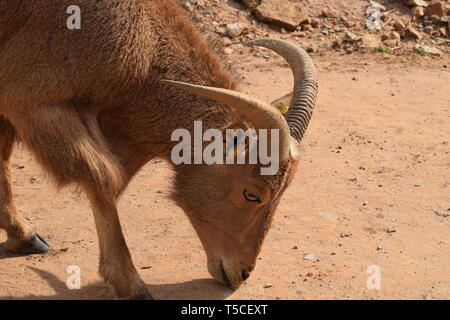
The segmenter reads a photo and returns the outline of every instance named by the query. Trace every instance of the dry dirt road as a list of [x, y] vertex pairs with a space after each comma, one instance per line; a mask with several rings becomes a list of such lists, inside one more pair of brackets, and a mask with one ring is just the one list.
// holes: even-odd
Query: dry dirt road
[[[450, 86], [449, 61], [420, 57], [414, 59], [370, 54], [345, 56], [327, 54], [314, 58], [320, 73], [320, 90], [316, 112], [303, 143], [300, 168], [294, 182], [282, 200], [255, 270], [250, 279], [237, 292], [232, 292], [209, 277], [202, 247], [183, 212], [164, 196], [170, 186], [168, 177], [172, 174], [165, 163], [149, 163], [132, 183], [120, 203], [120, 214], [125, 234], [136, 265], [154, 298], [161, 299], [445, 299], [450, 297]], [[14, 154], [13, 169], [16, 205], [53, 247], [50, 253], [40, 256], [21, 257], [7, 254], [0, 248], [0, 299], [114, 299], [113, 291], [103, 284], [97, 274], [98, 251], [94, 223], [85, 197], [66, 190], [58, 194], [28, 153], [19, 147]], [[239, 73], [244, 74], [243, 89], [264, 99], [271, 100], [287, 93], [292, 83], [290, 72], [280, 59], [265, 60], [251, 56], [237, 56], [233, 59], [242, 66]], [[78, 265], [82, 270], [81, 290], [69, 290], [66, 286], [68, 265]], [[380, 289], [367, 288], [368, 268], [374, 264], [381, 273]], [[316, 260], [304, 260], [305, 254], [315, 254]], [[0, 231], [0, 243], [5, 240], [5, 234]]]

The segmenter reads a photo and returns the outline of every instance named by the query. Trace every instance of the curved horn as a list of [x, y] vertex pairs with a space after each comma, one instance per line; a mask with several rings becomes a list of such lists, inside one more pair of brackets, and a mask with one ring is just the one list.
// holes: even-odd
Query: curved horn
[[290, 153], [289, 142], [290, 136], [288, 124], [282, 114], [275, 108], [268, 104], [248, 95], [236, 91], [219, 88], [202, 86], [170, 80], [162, 80], [162, 82], [171, 84], [175, 86], [179, 87], [199, 96], [220, 102], [239, 112], [252, 121], [256, 129], [276, 129], [280, 130], [279, 135], [279, 142], [280, 162], [289, 158], [289, 151]]
[[274, 51], [283, 57], [289, 63], [294, 75], [294, 86], [293, 95], [286, 118], [290, 129], [290, 133], [297, 141], [301, 141], [310, 121], [315, 105], [318, 88], [318, 83], [316, 70], [312, 61], [308, 54], [300, 47], [284, 40], [272, 39], [258, 39], [245, 42], [249, 45], [255, 45], [265, 47]]

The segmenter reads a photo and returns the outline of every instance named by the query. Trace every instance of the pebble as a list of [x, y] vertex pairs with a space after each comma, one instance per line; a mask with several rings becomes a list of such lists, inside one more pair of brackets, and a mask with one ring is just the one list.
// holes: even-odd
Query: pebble
[[190, 3], [186, 1], [186, 2], [183, 3], [183, 7], [190, 12], [193, 12], [194, 10], [193, 6], [190, 4], [192, 3]]
[[391, 227], [387, 229], [386, 232], [389, 233], [393, 233], [397, 231], [395, 227]]
[[305, 260], [315, 260], [316, 258], [314, 254], [307, 254], [302, 258]]
[[231, 54], [235, 51], [231, 48], [227, 47], [223, 49], [223, 52], [226, 54]]
[[269, 283], [265, 283], [267, 284], [264, 284], [263, 288], [265, 289], [273, 287], [273, 285]]
[[231, 24], [227, 24], [226, 26], [227, 32], [229, 37], [233, 38], [237, 37], [241, 34], [245, 27], [242, 24], [238, 23], [233, 23]]
[[424, 32], [428, 34], [429, 34], [435, 29], [431, 26], [427, 26], [425, 27], [424, 28]]

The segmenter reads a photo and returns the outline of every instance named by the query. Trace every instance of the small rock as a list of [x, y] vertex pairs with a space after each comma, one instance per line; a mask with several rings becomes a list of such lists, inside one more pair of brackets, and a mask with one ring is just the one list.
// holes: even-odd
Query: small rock
[[265, 283], [267, 284], [264, 284], [263, 288], [265, 289], [273, 287], [273, 285], [269, 283]]
[[312, 27], [317, 28], [320, 24], [320, 20], [316, 18], [312, 18], [310, 24]]
[[193, 12], [194, 10], [194, 9], [191, 4], [191, 3], [187, 1], [182, 4], [185, 9], [190, 12]]
[[360, 47], [364, 48], [373, 49], [378, 47], [381, 45], [381, 41], [377, 34], [367, 34], [361, 37], [361, 43]]
[[398, 40], [394, 39], [388, 39], [383, 42], [387, 47], [392, 48], [396, 47], [398, 44]]
[[245, 29], [244, 25], [243, 25], [239, 23], [234, 23], [230, 24], [227, 24], [226, 27], [227, 33], [230, 38], [234, 38], [240, 36], [244, 29]]
[[413, 19], [413, 21], [417, 21], [418, 20], [425, 15], [425, 9], [422, 7], [413, 7], [415, 8], [411, 9], [411, 15]]
[[397, 231], [395, 227], [391, 227], [387, 229], [386, 232], [389, 233], [395, 233]]
[[383, 249], [383, 247], [381, 246], [377, 246], [376, 250], [379, 251]]
[[226, 54], [231, 54], [235, 51], [231, 48], [227, 47], [223, 49], [223, 52]]
[[421, 40], [423, 37], [423, 35], [416, 29], [411, 26], [410, 25], [407, 29], [408, 32], [412, 35], [413, 35], [413, 37], [419, 40]]
[[205, 9], [203, 9], [202, 12], [204, 15], [210, 15], [214, 13], [209, 9], [207, 8]]
[[394, 31], [392, 31], [391, 34], [392, 38], [393, 38], [399, 42], [401, 41], [401, 36], [398, 32]]
[[411, 6], [416, 6], [427, 7], [428, 5], [428, 3], [423, 0], [406, 0], [407, 4]]
[[427, 34], [432, 34], [430, 33], [434, 30], [433, 26], [428, 26], [424, 27], [424, 32]]
[[298, 248], [298, 246], [293, 246], [292, 249], [297, 250]]
[[341, 233], [340, 236], [342, 238], [350, 237], [353, 235], [351, 233], [347, 232], [345, 233]]
[[379, 9], [381, 11], [385, 11], [386, 9], [386, 7], [385, 7], [379, 3], [375, 1], [371, 0], [370, 3], [370, 5], [374, 7]]
[[336, 10], [332, 9], [326, 8], [322, 10], [322, 14], [324, 17], [331, 18], [337, 18], [339, 17], [339, 13]]
[[397, 17], [393, 17], [394, 25], [394, 26], [397, 30], [398, 31], [402, 31], [406, 29], [406, 26], [404, 22], [401, 18]]
[[354, 41], [358, 40], [358, 36], [357, 36], [353, 33], [349, 31], [347, 31], [344, 38], [347, 41]]
[[310, 260], [315, 260], [316, 258], [314, 254], [306, 254], [303, 258], [304, 260], [308, 260], [312, 261]]
[[432, 15], [429, 17], [429, 21], [430, 20], [434, 23], [440, 23], [442, 20], [440, 16], [436, 15]]
[[319, 51], [319, 47], [317, 45], [313, 44], [311, 44], [311, 45], [307, 47], [306, 51], [309, 53], [317, 53]]
[[354, 21], [346, 21], [343, 23], [345, 27], [350, 28], [354, 27], [356, 24]]
[[260, 2], [259, 0], [240, 0], [251, 9], [254, 9]]
[[222, 40], [222, 42], [224, 46], [228, 46], [232, 45], [232, 41], [227, 37], [224, 37]]

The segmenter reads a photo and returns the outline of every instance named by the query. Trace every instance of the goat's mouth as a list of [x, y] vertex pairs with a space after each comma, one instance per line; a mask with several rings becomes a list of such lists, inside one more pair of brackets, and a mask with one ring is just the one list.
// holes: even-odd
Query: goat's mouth
[[228, 287], [233, 287], [229, 278], [228, 277], [228, 276], [225, 270], [223, 265], [223, 261], [221, 259], [220, 261], [220, 266], [222, 278], [226, 285], [230, 286]]

